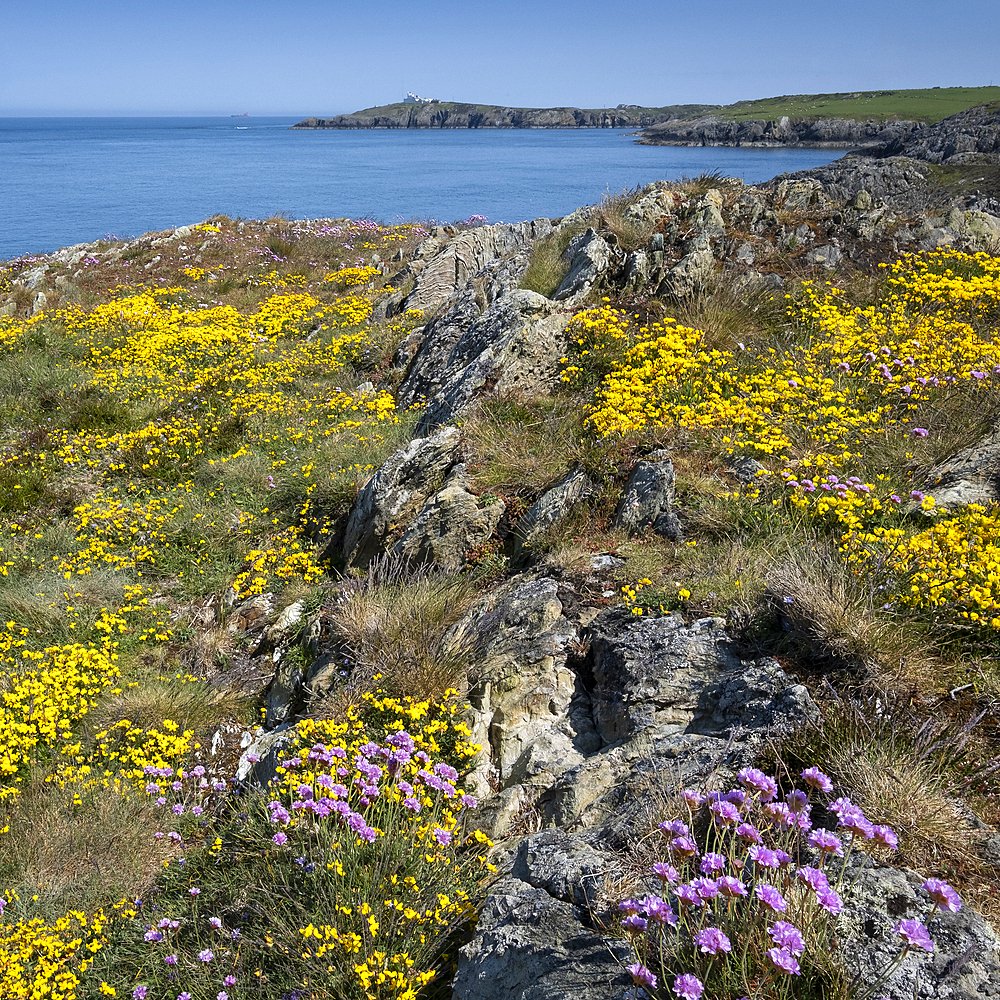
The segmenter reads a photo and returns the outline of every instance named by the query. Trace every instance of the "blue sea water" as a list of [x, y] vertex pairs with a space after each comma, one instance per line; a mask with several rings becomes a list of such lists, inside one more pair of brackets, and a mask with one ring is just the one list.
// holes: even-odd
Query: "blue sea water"
[[251, 218], [286, 213], [295, 218], [368, 217], [385, 222], [434, 219], [447, 222], [482, 214], [494, 222], [560, 216], [622, 188], [716, 170], [753, 182], [832, 161], [841, 153], [822, 150], [758, 150], [637, 146], [629, 135], [610, 130], [429, 130], [289, 131], [295, 118], [0, 118], [0, 260], [101, 238], [107, 234], [130, 236], [198, 221], [217, 213]]

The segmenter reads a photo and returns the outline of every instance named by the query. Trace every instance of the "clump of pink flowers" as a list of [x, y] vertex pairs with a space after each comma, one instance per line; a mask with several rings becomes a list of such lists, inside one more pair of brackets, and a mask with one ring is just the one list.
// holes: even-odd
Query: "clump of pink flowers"
[[[660, 823], [666, 859], [652, 865], [650, 873], [660, 892], [620, 902], [620, 925], [631, 945], [637, 962], [626, 967], [637, 989], [650, 996], [698, 1000], [716, 987], [742, 1000], [795, 995], [795, 984], [826, 963], [809, 957], [835, 949], [834, 920], [844, 907], [842, 885], [853, 850], [892, 851], [899, 845], [893, 829], [870, 821], [860, 807], [844, 796], [823, 803], [826, 827], [813, 820], [814, 799], [833, 793], [833, 781], [815, 766], [801, 772], [803, 786], [780, 796], [777, 780], [754, 767], [739, 771], [737, 786], [726, 792], [701, 793], [687, 788], [681, 794], [688, 817]], [[938, 910], [956, 912], [962, 904], [953, 887], [938, 879], [928, 879], [922, 887], [932, 904], [926, 920], [902, 919], [892, 928], [901, 946], [894, 962], [879, 976], [882, 983], [893, 974], [911, 949], [934, 950], [927, 924]]]

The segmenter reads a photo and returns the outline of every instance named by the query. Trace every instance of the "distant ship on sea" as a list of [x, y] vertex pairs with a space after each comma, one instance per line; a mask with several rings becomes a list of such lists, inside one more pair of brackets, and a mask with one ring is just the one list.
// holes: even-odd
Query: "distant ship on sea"
[[251, 116], [247, 113], [242, 113], [244, 114], [234, 114], [229, 117], [236, 118], [247, 118]]

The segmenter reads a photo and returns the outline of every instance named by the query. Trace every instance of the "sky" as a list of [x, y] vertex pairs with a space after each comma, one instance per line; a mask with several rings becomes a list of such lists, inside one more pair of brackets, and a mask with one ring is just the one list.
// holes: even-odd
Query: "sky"
[[0, 42], [0, 117], [102, 115], [250, 115], [327, 116], [400, 101], [408, 91], [438, 99], [522, 107], [715, 104], [787, 94], [1000, 84], [1000, 11], [995, 0], [846, 0], [836, 3], [807, 0], [628, 0], [505, 0], [501, 3], [384, 0], [369, 4], [331, 0], [171, 0], [130, 2], [47, 0], [42, 4], [6, 3]]

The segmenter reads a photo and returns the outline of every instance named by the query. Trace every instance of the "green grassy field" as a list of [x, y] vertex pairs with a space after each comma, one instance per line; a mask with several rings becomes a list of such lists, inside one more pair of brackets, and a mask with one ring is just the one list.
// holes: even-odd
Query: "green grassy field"
[[979, 104], [1000, 101], [1000, 86], [966, 88], [960, 87], [786, 96], [739, 102], [719, 109], [718, 113], [723, 119], [735, 121], [773, 119], [783, 116], [814, 119], [828, 117], [847, 119], [907, 120], [922, 121], [929, 124]]

